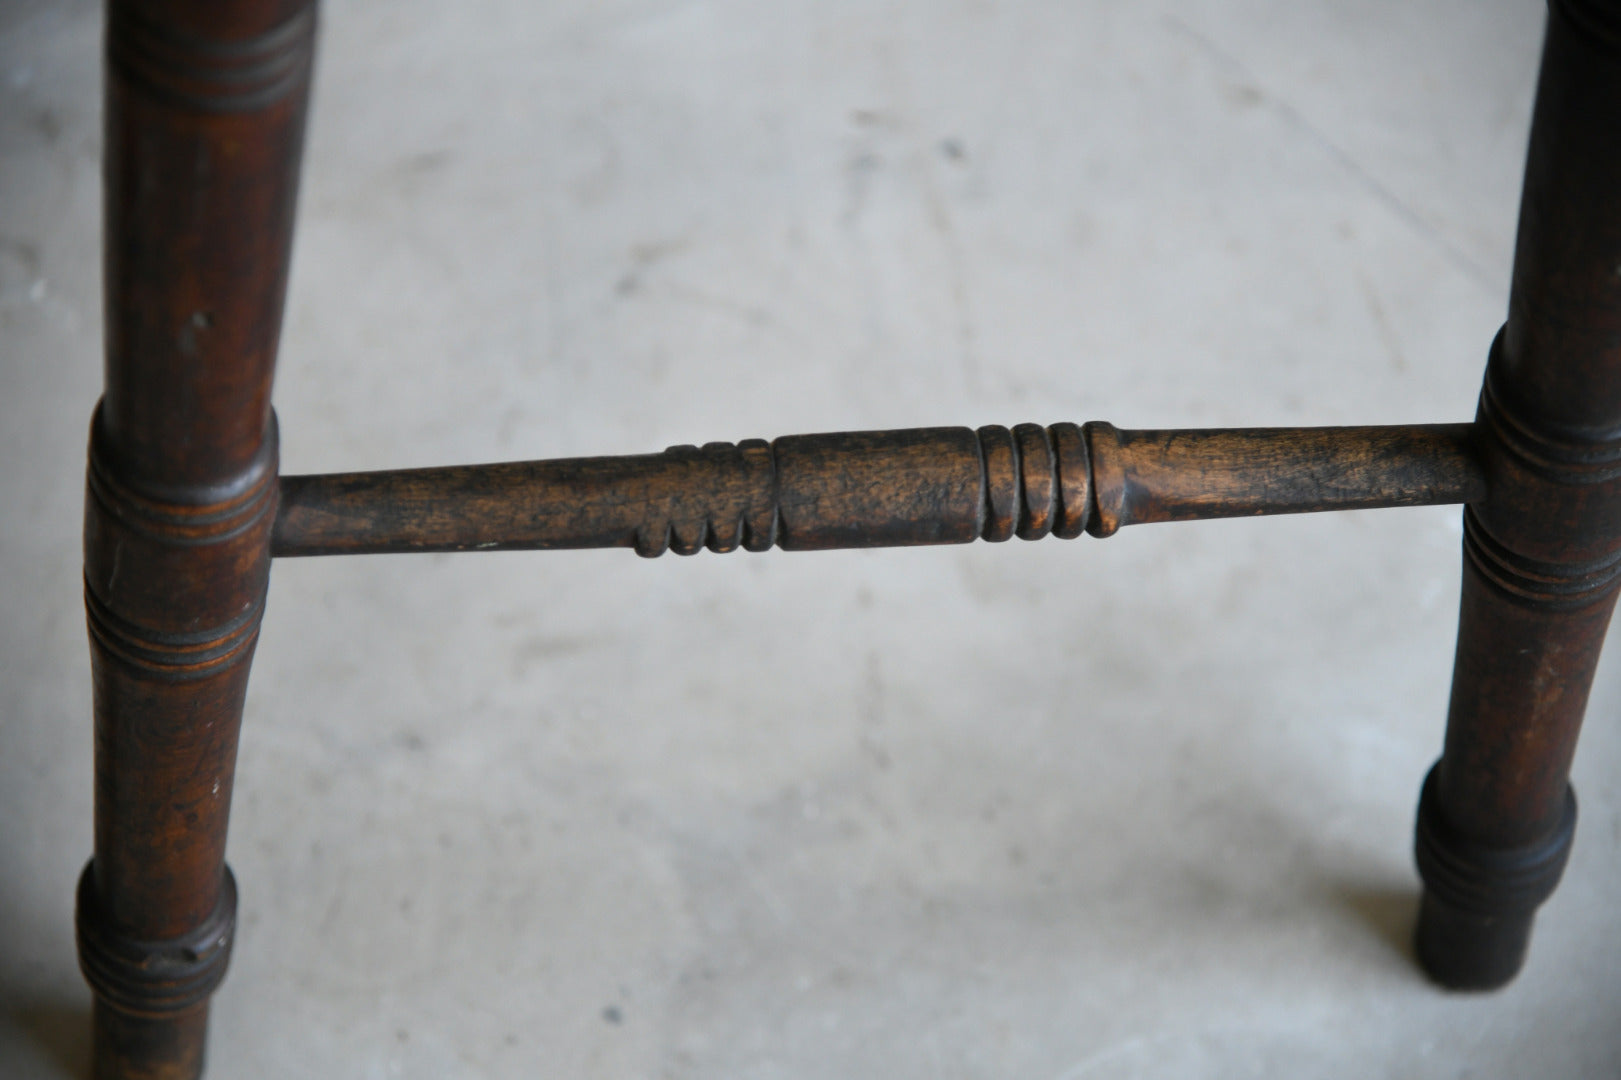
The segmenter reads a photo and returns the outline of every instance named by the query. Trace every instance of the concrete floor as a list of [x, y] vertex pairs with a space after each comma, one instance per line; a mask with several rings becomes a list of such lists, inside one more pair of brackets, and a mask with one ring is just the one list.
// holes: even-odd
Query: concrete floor
[[[1456, 613], [1460, 515], [1446, 508], [1131, 529], [1114, 539], [921, 550], [640, 560], [626, 551], [278, 562], [243, 729], [230, 857], [243, 890], [237, 953], [214, 1010], [212, 1076], [829, 1078], [1614, 1077], [1621, 1073], [1621, 666], [1605, 661], [1575, 773], [1583, 814], [1576, 851], [1519, 982], [1495, 996], [1446, 995], [1415, 972], [1407, 944], [1417, 891], [1408, 848], [1418, 783], [1440, 746]], [[287, 472], [656, 450], [672, 443], [870, 427], [1107, 419], [1126, 427], [1468, 420], [1504, 299], [1543, 10], [1531, 0], [1189, 0], [1177, 3], [597, 0], [332, 0], [327, 4], [277, 399]], [[91, 3], [0, 1], [0, 833], [0, 1076], [85, 1076], [88, 995], [74, 966], [70, 898], [91, 839], [89, 692], [78, 566], [83, 434], [99, 385], [99, 12]]]

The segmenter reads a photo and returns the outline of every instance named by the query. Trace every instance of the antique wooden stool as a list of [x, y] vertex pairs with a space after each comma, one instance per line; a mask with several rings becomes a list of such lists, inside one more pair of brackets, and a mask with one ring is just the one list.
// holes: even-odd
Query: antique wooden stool
[[109, 0], [106, 41], [105, 392], [91, 423], [84, 546], [95, 707], [95, 847], [77, 893], [80, 964], [95, 994], [95, 1058], [98, 1077], [192, 1077], [201, 1073], [208, 997], [226, 973], [237, 895], [223, 858], [240, 716], [273, 556], [624, 546], [643, 554], [818, 549], [1110, 535], [1125, 524], [1417, 504], [1466, 503], [1460, 626], [1444, 750], [1419, 798], [1415, 855], [1424, 886], [1416, 949], [1426, 971], [1446, 988], [1496, 988], [1520, 970], [1536, 909], [1554, 890], [1570, 852], [1577, 811], [1567, 774], [1621, 574], [1621, 5], [1610, 0], [1552, 0], [1525, 178], [1508, 322], [1492, 345], [1475, 423], [1428, 426], [1122, 432], [1105, 423], [822, 434], [674, 448], [662, 454], [323, 476], [280, 476], [270, 392], [287, 272], [316, 22], [313, 0]]

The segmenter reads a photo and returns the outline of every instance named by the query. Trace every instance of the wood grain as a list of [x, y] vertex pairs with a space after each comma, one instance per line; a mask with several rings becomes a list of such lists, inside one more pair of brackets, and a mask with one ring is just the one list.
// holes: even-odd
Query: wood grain
[[209, 996], [226, 973], [235, 922], [236, 894], [224, 857], [241, 711], [268, 583], [270, 534], [278, 491], [277, 439], [269, 396], [286, 281], [313, 45], [315, 7], [304, 0], [113, 0], [108, 4], [105, 120], [105, 391], [92, 422], [84, 522], [84, 581], [94, 697], [95, 846], [78, 891], [76, 927], [81, 967], [93, 991], [96, 1077], [189, 1080], [202, 1069]]
[[239, 725], [273, 555], [625, 547], [642, 554], [853, 548], [1106, 536], [1136, 523], [1466, 502], [1460, 625], [1444, 749], [1421, 792], [1414, 847], [1425, 890], [1417, 931], [1418, 959], [1443, 986], [1484, 989], [1510, 980], [1522, 965], [1536, 910], [1558, 884], [1575, 835], [1576, 801], [1567, 781], [1594, 671], [1621, 583], [1621, 14], [1606, 0], [1552, 0], [1526, 170], [1508, 321], [1492, 348], [1473, 425], [1134, 431], [1099, 422], [831, 433], [672, 448], [656, 454], [280, 478], [270, 394], [289, 259], [316, 21], [314, 0], [108, 0], [105, 129], [106, 390], [92, 420], [84, 522], [85, 596], [94, 692], [95, 852], [78, 885], [76, 928], [81, 965], [95, 995], [95, 1072], [102, 1080], [194, 1080], [202, 1071], [209, 996], [226, 973], [235, 928], [236, 890], [224, 854]]
[[1485, 480], [1472, 452], [1470, 425], [1120, 432], [1109, 424], [1018, 425], [823, 434], [679, 447], [657, 454], [360, 473], [283, 477], [272, 551], [279, 556], [390, 552], [629, 547], [645, 556], [777, 547], [792, 551], [993, 541], [1111, 534], [1123, 525], [1237, 516], [1468, 502], [1484, 498]]
[[1508, 320], [1491, 349], [1477, 417], [1476, 440], [1491, 496], [1466, 510], [1460, 625], [1444, 749], [1421, 794], [1414, 849], [1426, 887], [1417, 930], [1417, 955], [1434, 979], [1449, 987], [1476, 989], [1498, 987], [1515, 976], [1524, 961], [1536, 909], [1560, 881], [1575, 833], [1576, 802], [1568, 780], [1590, 688], [1621, 581], [1621, 15], [1613, 2], [1559, 0], [1551, 5], [1525, 173]]

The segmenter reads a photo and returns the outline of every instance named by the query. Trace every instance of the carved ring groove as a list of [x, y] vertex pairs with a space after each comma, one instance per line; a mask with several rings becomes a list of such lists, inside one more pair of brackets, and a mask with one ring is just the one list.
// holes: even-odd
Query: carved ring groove
[[227, 624], [194, 633], [174, 634], [138, 626], [120, 617], [98, 598], [87, 582], [84, 591], [88, 628], [94, 642], [112, 656], [153, 676], [169, 681], [180, 681], [206, 678], [237, 663], [255, 642], [264, 608], [263, 596]]
[[1573, 608], [1592, 602], [1614, 587], [1621, 576], [1621, 551], [1592, 562], [1577, 564], [1554, 564], [1528, 559], [1513, 552], [1492, 537], [1479, 519], [1473, 506], [1467, 506], [1464, 515], [1464, 550], [1467, 559], [1492, 585], [1511, 596], [1545, 606]]
[[157, 1016], [183, 1011], [205, 1000], [224, 978], [233, 940], [237, 898], [236, 883], [229, 867], [224, 867], [219, 903], [201, 925], [182, 937], [158, 941], [139, 940], [119, 934], [111, 925], [98, 897], [93, 861], [87, 864], [77, 888], [76, 933], [81, 970], [98, 998], [127, 1014]]
[[129, 3], [110, 4], [106, 41], [109, 66], [131, 84], [177, 106], [205, 112], [246, 112], [271, 106], [308, 82], [317, 16], [313, 6], [303, 9], [281, 25], [256, 37], [235, 41], [221, 41], [195, 36], [146, 18]]
[[1538, 431], [1518, 417], [1497, 388], [1494, 374], [1503, 344], [1503, 334], [1501, 330], [1492, 345], [1480, 401], [1480, 418], [1514, 458], [1529, 470], [1545, 479], [1562, 484], [1599, 484], [1621, 477], [1621, 440], [1588, 440], [1560, 439]]
[[1577, 805], [1573, 789], [1567, 786], [1564, 810], [1558, 824], [1547, 837], [1531, 845], [1509, 849], [1487, 848], [1466, 838], [1444, 819], [1437, 800], [1436, 766], [1431, 769], [1422, 787], [1415, 837], [1415, 859], [1422, 879], [1436, 898], [1454, 908], [1494, 917], [1531, 912], [1553, 894], [1561, 878], [1571, 849], [1577, 818]]

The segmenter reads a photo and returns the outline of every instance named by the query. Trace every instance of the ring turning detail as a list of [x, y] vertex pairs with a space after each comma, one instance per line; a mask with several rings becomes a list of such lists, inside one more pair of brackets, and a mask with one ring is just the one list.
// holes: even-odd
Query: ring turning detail
[[804, 550], [967, 543], [977, 539], [1105, 537], [1130, 524], [1350, 509], [1477, 502], [1485, 498], [1486, 480], [1472, 450], [1472, 425], [1130, 431], [1098, 423], [931, 428], [804, 435], [670, 448], [662, 454], [283, 477], [271, 553], [282, 556], [422, 551], [628, 547], [649, 558], [666, 552]]
[[1109, 535], [1130, 524], [1366, 508], [1465, 503], [1459, 625], [1443, 753], [1421, 790], [1413, 852], [1424, 886], [1415, 933], [1418, 962], [1443, 987], [1478, 990], [1504, 985], [1521, 969], [1539, 904], [1557, 887], [1573, 844], [1577, 807], [1569, 779], [1590, 687], [1621, 585], [1621, 30], [1618, 0], [1551, 0], [1528, 149], [1507, 321], [1492, 348], [1474, 424], [1127, 431], [1102, 422], [850, 432], [674, 447], [664, 453], [327, 475], [280, 476], [271, 392], [290, 257], [317, 23], [316, 0], [106, 0], [104, 131], [105, 389], [91, 428], [83, 539], [95, 754], [95, 853], [80, 883], [76, 923], [82, 969], [94, 992], [94, 1075], [105, 1080], [193, 1080], [202, 1074], [210, 993], [224, 976], [233, 945], [237, 889], [224, 855], [240, 724], [274, 556], [626, 546], [641, 554], [858, 548]]

